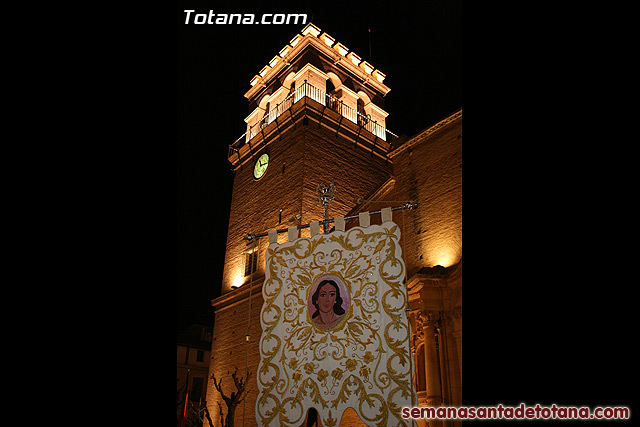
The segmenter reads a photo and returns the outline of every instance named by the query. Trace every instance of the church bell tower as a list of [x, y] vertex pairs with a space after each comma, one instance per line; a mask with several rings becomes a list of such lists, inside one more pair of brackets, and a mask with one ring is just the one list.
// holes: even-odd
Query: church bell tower
[[[311, 22], [290, 40], [250, 81], [250, 87], [245, 94], [249, 104], [245, 133], [229, 145], [228, 160], [234, 174], [221, 295], [212, 301], [215, 313], [210, 374], [225, 381], [222, 391], [228, 395], [235, 391], [230, 376], [237, 370], [239, 378], [249, 371], [245, 409], [237, 408], [235, 419], [244, 418], [244, 425], [256, 425], [254, 409], [258, 394], [256, 375], [260, 360], [259, 343], [261, 334], [260, 311], [263, 301], [261, 290], [265, 275], [265, 252], [269, 244], [268, 239], [251, 239], [246, 236], [322, 220], [347, 215], [356, 208], [362, 199], [368, 198], [392, 179], [393, 166], [389, 154], [392, 141], [398, 137], [386, 129], [387, 113], [384, 109], [384, 98], [390, 89], [383, 83], [386, 75]], [[215, 425], [220, 425], [218, 406], [220, 393], [209, 380], [207, 402]], [[328, 214], [319, 199], [319, 186], [334, 188]], [[299, 230], [300, 237], [310, 236], [307, 228]], [[278, 242], [286, 242], [287, 234], [278, 235]], [[354, 411], [356, 425], [360, 425]]]
[[[331, 217], [347, 214], [355, 205], [357, 199], [367, 197], [391, 177], [392, 167], [387, 154], [396, 135], [386, 129], [387, 113], [384, 109], [384, 98], [390, 89], [383, 83], [386, 75], [310, 22], [251, 79], [250, 88], [244, 95], [249, 101], [249, 114], [245, 117], [246, 132], [229, 146], [228, 159], [235, 174], [230, 214], [222, 290], [222, 295], [245, 285], [253, 274], [253, 281], [264, 277], [264, 259], [258, 255], [263, 253], [269, 242], [260, 242], [257, 247], [247, 247], [247, 234], [323, 220], [323, 207], [318, 202], [317, 186], [334, 182], [336, 190], [330, 213]], [[309, 230], [301, 230], [303, 237]]]
[[[310, 22], [265, 64], [248, 83], [246, 131], [234, 141], [229, 141], [228, 162], [234, 173], [223, 274], [220, 296], [211, 301], [215, 314], [209, 375], [207, 390], [207, 405], [213, 424], [219, 426], [231, 408], [239, 425], [258, 425], [254, 409], [257, 401], [262, 327], [263, 283], [265, 279], [265, 254], [270, 243], [268, 238], [258, 238], [273, 230], [296, 232], [298, 236], [277, 235], [278, 244], [310, 235], [308, 224], [328, 218], [347, 217], [400, 200], [416, 202], [431, 208], [414, 211], [401, 222], [403, 238], [402, 253], [406, 267], [406, 282], [412, 334], [411, 349], [415, 366], [416, 404], [420, 406], [461, 405], [462, 362], [461, 249], [462, 110], [458, 111], [402, 142], [386, 128], [385, 97], [390, 90], [384, 83], [385, 74]], [[341, 427], [361, 427], [366, 425], [351, 407], [341, 414]], [[245, 385], [246, 391], [242, 406], [225, 408], [223, 403]], [[310, 410], [304, 425], [315, 423]], [[331, 200], [328, 209], [325, 202], [327, 193]]]

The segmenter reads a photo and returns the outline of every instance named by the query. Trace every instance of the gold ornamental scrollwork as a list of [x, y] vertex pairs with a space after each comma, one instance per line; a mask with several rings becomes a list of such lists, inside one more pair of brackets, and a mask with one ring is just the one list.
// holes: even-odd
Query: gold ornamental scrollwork
[[264, 302], [260, 317], [263, 331], [260, 342], [260, 362], [257, 379], [259, 391], [256, 407], [256, 417], [260, 426], [292, 426], [301, 424], [308, 408], [314, 407], [326, 424], [338, 423], [346, 406], [352, 406], [364, 422], [372, 426], [408, 426], [410, 422], [401, 417], [401, 406], [410, 406], [413, 390], [411, 380], [410, 332], [405, 310], [407, 299], [406, 289], [402, 284], [405, 271], [399, 243], [400, 233], [396, 224], [390, 221], [365, 228], [356, 227], [348, 231], [297, 239], [292, 242], [270, 244], [266, 252], [266, 274], [263, 290]]

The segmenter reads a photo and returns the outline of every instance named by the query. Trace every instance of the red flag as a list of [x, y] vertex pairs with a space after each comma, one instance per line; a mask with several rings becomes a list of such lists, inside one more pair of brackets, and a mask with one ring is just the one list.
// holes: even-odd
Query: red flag
[[185, 386], [186, 393], [185, 394], [185, 398], [183, 414], [181, 425], [183, 427], [185, 426], [187, 416], [188, 408], [188, 396], [189, 392], [188, 388], [189, 382], [189, 375], [190, 371], [188, 370], [187, 369], [187, 374]]

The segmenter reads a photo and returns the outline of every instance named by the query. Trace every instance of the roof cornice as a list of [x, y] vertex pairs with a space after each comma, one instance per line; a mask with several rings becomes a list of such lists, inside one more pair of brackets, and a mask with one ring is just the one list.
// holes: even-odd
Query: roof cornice
[[[309, 47], [312, 46], [332, 60], [335, 65], [356, 79], [384, 96], [390, 91], [390, 88], [380, 81], [377, 76], [383, 81], [386, 75], [369, 64], [365, 61], [359, 61], [361, 66], [355, 65], [348, 56], [351, 52], [343, 54], [336, 48], [330, 46], [319, 37], [309, 32], [305, 35], [299, 34], [292, 40], [297, 40], [294, 47], [288, 44], [281, 51], [287, 50], [285, 54], [277, 57], [279, 61], [273, 66], [268, 66], [264, 67], [265, 73], [262, 75], [256, 75], [251, 81], [257, 81], [244, 95], [247, 99], [251, 99], [256, 96], [259, 92], [270, 84], [284, 69], [289, 67], [296, 62], [297, 57]], [[365, 65], [372, 70], [371, 73], [366, 72], [364, 68]], [[339, 44], [335, 42], [335, 47]]]
[[460, 119], [461, 121], [462, 113], [462, 108], [454, 113], [426, 129], [409, 139], [402, 145], [388, 153], [388, 157], [392, 158], [396, 156], [405, 150], [417, 144], [422, 141], [428, 136], [434, 133], [444, 127]]

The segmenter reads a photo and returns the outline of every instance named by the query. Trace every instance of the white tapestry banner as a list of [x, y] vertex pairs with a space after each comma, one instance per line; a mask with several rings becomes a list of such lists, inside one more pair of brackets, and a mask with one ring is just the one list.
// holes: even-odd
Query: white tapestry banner
[[299, 426], [304, 421], [308, 408], [315, 408], [323, 426], [338, 426], [345, 408], [352, 407], [368, 426], [408, 426], [410, 422], [401, 417], [402, 406], [410, 407], [415, 392], [411, 383], [412, 361], [410, 350], [410, 330], [406, 313], [407, 293], [403, 283], [405, 268], [401, 255], [399, 227], [391, 220], [381, 224], [296, 239], [282, 244], [271, 243], [266, 252], [266, 273], [262, 292], [264, 300], [261, 315], [260, 361], [257, 378], [259, 392], [256, 407], [256, 418], [260, 426]]

